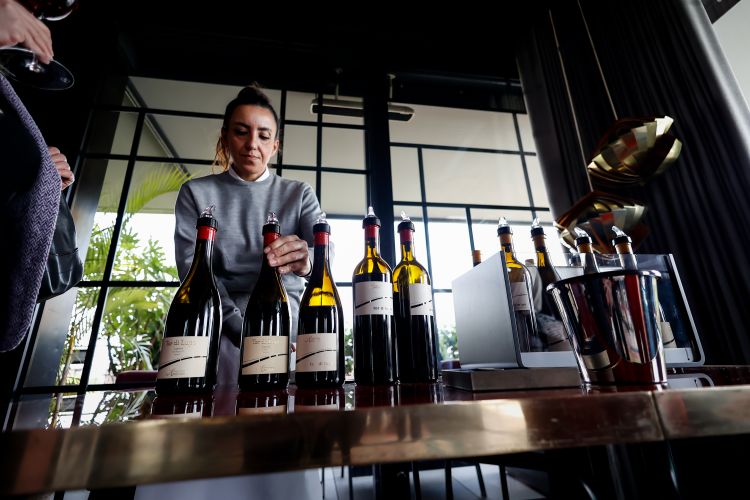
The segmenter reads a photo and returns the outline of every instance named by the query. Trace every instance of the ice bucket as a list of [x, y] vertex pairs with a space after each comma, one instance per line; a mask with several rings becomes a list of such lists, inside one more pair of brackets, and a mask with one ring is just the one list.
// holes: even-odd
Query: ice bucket
[[662, 384], [667, 382], [666, 371], [658, 315], [659, 308], [657, 290], [657, 281], [661, 275], [658, 271], [617, 270], [573, 277], [561, 280], [548, 286], [547, 291], [553, 295], [571, 342], [582, 379], [585, 384]]

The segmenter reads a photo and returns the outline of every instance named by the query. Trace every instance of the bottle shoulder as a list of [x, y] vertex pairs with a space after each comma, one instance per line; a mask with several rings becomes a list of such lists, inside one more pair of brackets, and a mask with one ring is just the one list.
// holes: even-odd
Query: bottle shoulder
[[381, 281], [390, 281], [392, 274], [390, 267], [383, 259], [377, 256], [370, 257], [369, 256], [362, 259], [355, 267], [353, 275], [353, 282], [370, 281], [374, 280]]
[[432, 284], [426, 268], [416, 261], [406, 261], [402, 260], [394, 269], [393, 274], [393, 282], [403, 282], [408, 284], [417, 283]]

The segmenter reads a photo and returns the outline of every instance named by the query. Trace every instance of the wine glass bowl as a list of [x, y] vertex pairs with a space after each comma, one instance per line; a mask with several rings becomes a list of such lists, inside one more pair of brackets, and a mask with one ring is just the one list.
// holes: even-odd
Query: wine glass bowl
[[0, 50], [0, 72], [17, 81], [36, 88], [47, 90], [62, 90], [70, 88], [74, 83], [74, 78], [71, 72], [61, 64], [54, 60], [47, 64], [39, 62], [32, 51], [19, 47], [7, 47]]
[[[63, 90], [71, 87], [75, 80], [72, 73], [60, 63], [53, 60], [46, 64], [39, 62], [35, 53], [19, 46], [0, 48], [0, 73], [5, 75], [21, 83], [44, 90]], [[33, 15], [41, 20], [50, 21], [62, 20], [77, 8], [77, 0], [19, 0], [22, 5]]]

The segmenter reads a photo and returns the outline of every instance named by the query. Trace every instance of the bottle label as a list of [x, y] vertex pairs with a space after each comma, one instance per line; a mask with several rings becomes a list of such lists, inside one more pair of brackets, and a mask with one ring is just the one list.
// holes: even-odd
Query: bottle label
[[337, 362], [338, 342], [338, 335], [334, 333], [315, 333], [298, 335], [296, 346], [296, 372], [303, 372], [337, 371], [338, 367]]
[[354, 316], [371, 315], [382, 315], [393, 316], [393, 295], [392, 284], [388, 282], [372, 281], [368, 282], [354, 283]]
[[158, 379], [204, 377], [206, 369], [210, 341], [209, 337], [185, 336], [187, 337], [167, 337], [163, 339], [159, 362]]
[[526, 282], [518, 282], [514, 283], [510, 283], [511, 289], [513, 308], [516, 311], [530, 311], [531, 307]]
[[286, 373], [288, 366], [288, 336], [248, 336], [243, 339], [243, 356], [241, 370], [242, 375], [256, 375], [278, 373]]
[[408, 286], [410, 306], [410, 316], [434, 316], [432, 289], [431, 285], [425, 284], [409, 284]]

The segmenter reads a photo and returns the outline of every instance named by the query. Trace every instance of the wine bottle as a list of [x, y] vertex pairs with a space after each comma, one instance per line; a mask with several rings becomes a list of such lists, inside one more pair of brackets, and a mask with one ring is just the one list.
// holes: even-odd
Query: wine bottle
[[512, 238], [512, 229], [505, 218], [500, 217], [497, 232], [501, 245], [501, 249], [505, 255], [505, 262], [511, 289], [512, 303], [520, 350], [526, 352], [534, 350], [538, 341], [535, 315], [531, 299], [533, 297], [531, 277], [528, 269], [518, 261], [515, 255]]
[[[574, 288], [572, 292], [576, 299], [576, 304], [586, 304], [588, 307], [579, 307], [580, 321], [591, 332], [601, 329], [596, 326], [597, 319], [590, 310], [606, 310], [606, 306], [604, 301], [605, 291], [600, 281], [595, 277], [586, 282], [584, 296], [579, 288]], [[601, 370], [612, 366], [612, 361], [603, 343], [595, 334], [579, 340], [580, 344], [579, 348], [582, 359], [587, 368]], [[599, 268], [593, 250], [591, 237], [583, 230], [577, 227], [573, 229], [577, 237], [575, 243], [579, 254], [580, 262], [583, 268], [584, 275], [591, 275], [599, 273]], [[602, 330], [606, 331], [606, 325], [600, 325]]]
[[473, 267], [475, 267], [481, 263], [482, 261], [481, 251], [479, 250], [473, 250], [472, 253], [472, 261]]
[[[611, 244], [615, 247], [621, 265], [623, 269], [638, 270], [637, 260], [632, 247], [632, 240], [626, 233], [616, 226], [612, 226], [612, 230], [616, 235]], [[658, 313], [658, 317], [660, 324], [662, 342], [665, 347], [672, 347], [676, 346], [676, 340], [671, 325], [666, 316], [663, 306], [659, 302]], [[665, 280], [659, 280], [659, 288], [664, 287]]]
[[222, 322], [221, 301], [212, 270], [212, 261], [214, 240], [218, 225], [212, 213], [213, 205], [202, 212], [197, 222], [197, 237], [193, 260], [189, 271], [185, 279], [178, 289], [168, 311], [160, 355], [156, 386], [156, 394], [197, 393], [213, 391], [216, 381], [218, 354]]
[[616, 236], [612, 241], [612, 244], [615, 248], [622, 268], [636, 270], [638, 267], [636, 258], [633, 252], [631, 238], [617, 226], [612, 226], [612, 230]]
[[438, 379], [439, 369], [437, 354], [437, 338], [433, 305], [433, 293], [430, 277], [426, 269], [414, 258], [413, 245], [414, 225], [404, 212], [401, 212], [402, 220], [398, 227], [401, 249], [401, 261], [393, 270], [393, 299], [396, 321], [399, 378], [401, 382], [418, 382], [423, 383], [434, 382]]
[[341, 386], [344, 381], [344, 332], [343, 311], [335, 283], [331, 274], [329, 262], [329, 243], [330, 227], [323, 212], [313, 226], [314, 238], [314, 258], [311, 276], [301, 300], [296, 349], [296, 367], [295, 380], [298, 387], [311, 387]]
[[[253, 390], [286, 387], [288, 380], [289, 363], [290, 311], [286, 291], [277, 268], [272, 267], [264, 253], [258, 279], [248, 301], [244, 318], [241, 351], [241, 365], [239, 377], [240, 390]], [[262, 229], [265, 248], [280, 237], [280, 225], [275, 213], [270, 212]]]
[[547, 249], [544, 229], [539, 222], [538, 218], [534, 218], [531, 228], [531, 238], [535, 247], [536, 259], [536, 267], [541, 283], [541, 307], [536, 312], [537, 329], [542, 345], [542, 351], [562, 351], [571, 349], [561, 316], [552, 296], [546, 292], [548, 285], [556, 282], [561, 278], [552, 263]]
[[354, 342], [354, 381], [359, 384], [385, 384], [394, 383], [397, 379], [394, 337], [393, 295], [390, 266], [379, 256], [379, 235], [380, 221], [374, 213], [372, 207], [368, 207], [368, 214], [363, 220], [365, 235], [364, 257], [355, 268], [352, 279], [353, 284], [354, 328], [353, 332]]
[[577, 237], [575, 243], [579, 253], [580, 263], [583, 268], [584, 274], [593, 274], [599, 272], [598, 264], [593, 250], [591, 237], [583, 230], [576, 227], [574, 231]]

